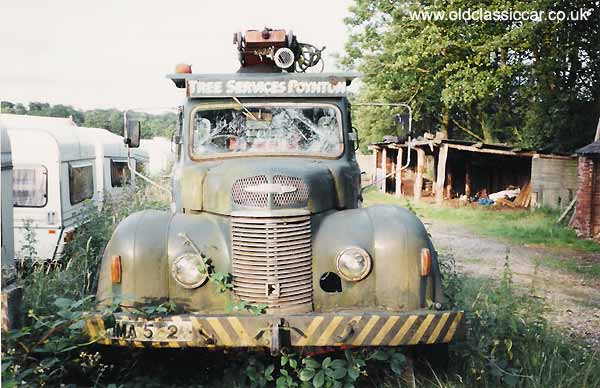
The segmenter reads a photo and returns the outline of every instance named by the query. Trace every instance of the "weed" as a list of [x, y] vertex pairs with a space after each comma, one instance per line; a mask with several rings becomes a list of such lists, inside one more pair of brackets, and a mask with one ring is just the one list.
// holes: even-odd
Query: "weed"
[[[172, 353], [162, 350], [157, 354], [128, 349], [114, 362], [110, 361], [110, 354], [100, 353], [81, 335], [83, 313], [92, 306], [97, 268], [103, 247], [118, 222], [131, 212], [143, 208], [165, 206], [142, 191], [113, 204], [107, 202], [101, 212], [91, 212], [89, 222], [78, 230], [65, 256], [66, 262], [50, 268], [36, 267], [28, 277], [21, 279], [25, 292], [24, 306], [28, 317], [23, 327], [2, 336], [2, 386], [56, 386], [73, 382], [78, 385], [115, 388], [119, 386], [172, 387], [212, 386], [257, 387], [356, 387], [365, 385], [395, 387], [403, 385], [401, 375], [408, 362], [402, 349], [357, 349], [317, 356], [287, 354], [274, 358], [262, 352], [234, 352], [226, 354], [193, 351]], [[494, 386], [541, 387], [600, 387], [599, 356], [566, 338], [548, 326], [542, 315], [544, 306], [538, 301], [515, 292], [508, 258], [500, 281], [496, 283], [486, 279], [469, 278], [457, 273], [453, 257], [439, 257], [446, 294], [450, 306], [465, 310], [468, 323], [468, 336], [450, 346], [451, 366], [446, 370], [424, 370], [418, 377], [419, 386], [454, 387], [489, 387]], [[140, 308], [139, 314], [148, 318], [172, 312], [174, 305], [168, 303]], [[231, 290], [230, 273], [212, 273], [213, 280], [225, 293]]]
[[36, 234], [35, 229], [33, 226], [33, 221], [30, 219], [26, 219], [23, 226], [24, 230], [23, 243], [19, 254], [20, 260], [19, 264], [22, 269], [27, 262], [32, 262], [38, 260], [38, 253], [36, 249]]
[[[468, 332], [465, 338], [452, 344], [450, 348], [450, 357], [453, 361], [443, 384], [437, 386], [472, 386], [567, 387], [571, 386], [586, 387], [595, 387], [600, 385], [600, 370], [594, 367], [600, 362], [600, 358], [597, 354], [575, 342], [567, 339], [549, 325], [543, 316], [544, 306], [540, 301], [525, 295], [520, 295], [514, 290], [509, 258], [506, 258], [503, 273], [498, 284], [490, 280], [467, 278], [458, 274], [454, 268], [453, 258], [441, 258], [445, 286], [451, 302], [465, 312], [468, 323]], [[459, 382], [456, 376], [460, 376]]]

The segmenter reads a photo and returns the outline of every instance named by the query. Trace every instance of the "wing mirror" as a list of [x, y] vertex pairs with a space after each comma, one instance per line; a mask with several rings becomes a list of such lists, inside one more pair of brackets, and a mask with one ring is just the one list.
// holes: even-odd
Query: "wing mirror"
[[406, 129], [406, 131], [408, 135], [412, 135], [412, 128], [409, 124], [410, 119], [408, 114], [396, 114], [395, 117], [395, 121], [397, 129]]
[[136, 120], [127, 120], [126, 125], [124, 139], [125, 144], [130, 148], [137, 148], [140, 146], [141, 128], [141, 122]]

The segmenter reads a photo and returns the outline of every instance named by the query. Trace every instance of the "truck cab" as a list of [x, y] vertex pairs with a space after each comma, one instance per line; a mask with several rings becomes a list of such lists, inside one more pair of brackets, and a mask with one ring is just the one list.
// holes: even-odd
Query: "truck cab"
[[[176, 159], [172, 176], [172, 212], [144, 211], [131, 215], [118, 226], [104, 253], [97, 296], [101, 304], [112, 304], [118, 297], [124, 309], [109, 328], [100, 314], [89, 316], [88, 332], [101, 343], [155, 347], [267, 347], [275, 354], [282, 348], [334, 346], [391, 346], [446, 343], [452, 340], [463, 315], [460, 311], [444, 310], [444, 298], [436, 253], [422, 223], [408, 210], [395, 206], [361, 207], [360, 170], [355, 157], [356, 134], [351, 127], [350, 105], [345, 91], [356, 75], [348, 74], [243, 71], [233, 74], [204, 75], [185, 72], [169, 75], [174, 84], [186, 91], [186, 102], [180, 109], [180, 123], [175, 133]], [[128, 309], [168, 302], [176, 306], [176, 311], [161, 317], [139, 317]], [[127, 135], [133, 145], [139, 142], [139, 129]]]

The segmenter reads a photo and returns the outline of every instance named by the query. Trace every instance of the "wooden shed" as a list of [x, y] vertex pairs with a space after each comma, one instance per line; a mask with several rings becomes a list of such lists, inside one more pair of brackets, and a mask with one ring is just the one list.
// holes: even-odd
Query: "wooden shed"
[[[498, 192], [510, 188], [527, 188], [528, 204], [530, 195], [531, 205], [536, 207], [543, 206], [554, 208], [565, 208], [575, 195], [577, 184], [577, 162], [575, 157], [567, 155], [545, 154], [535, 151], [516, 148], [505, 144], [491, 144], [458, 140], [444, 139], [429, 135], [412, 141], [410, 155], [407, 142], [388, 142], [371, 144], [370, 149], [374, 152], [373, 163], [373, 182], [377, 184], [380, 190], [400, 196], [409, 196], [418, 201], [423, 197], [433, 197], [438, 205], [445, 200], [465, 196], [470, 199], [477, 194]], [[407, 166], [402, 171], [399, 166]]]

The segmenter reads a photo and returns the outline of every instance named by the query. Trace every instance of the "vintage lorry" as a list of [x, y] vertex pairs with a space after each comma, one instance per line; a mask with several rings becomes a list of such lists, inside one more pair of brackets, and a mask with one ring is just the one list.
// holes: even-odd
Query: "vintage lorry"
[[[100, 313], [89, 315], [86, 324], [88, 334], [102, 344], [142, 347], [270, 348], [274, 354], [284, 348], [362, 346], [393, 346], [448, 343], [453, 339], [463, 320], [463, 312], [446, 309], [437, 255], [422, 223], [408, 210], [395, 206], [361, 207], [360, 170], [355, 157], [356, 133], [352, 130], [350, 105], [345, 92], [355, 74], [298, 73], [298, 62], [316, 61], [313, 48], [302, 46], [293, 35], [279, 30], [251, 31], [236, 36], [242, 69], [236, 74], [195, 75], [188, 66], [178, 66], [180, 72], [168, 76], [177, 86], [184, 89], [188, 99], [180, 109], [180, 120], [174, 136], [176, 158], [172, 178], [172, 211], [144, 211], [131, 215], [119, 224], [106, 248], [101, 266], [97, 296], [100, 306], [120, 303], [122, 310], [109, 319]], [[156, 317], [138, 313], [146, 306], [156, 306], [169, 301], [176, 309]], [[132, 148], [139, 144], [139, 126], [127, 125], [126, 140]]]

